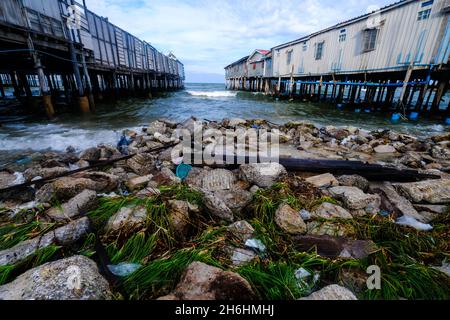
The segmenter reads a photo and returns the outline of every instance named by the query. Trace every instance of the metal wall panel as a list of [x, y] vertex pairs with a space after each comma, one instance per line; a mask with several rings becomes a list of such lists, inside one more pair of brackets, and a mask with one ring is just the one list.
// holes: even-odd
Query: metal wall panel
[[[443, 26], [448, 20], [448, 13], [442, 13], [440, 9], [444, 0], [435, 0], [432, 8], [430, 19], [418, 20], [418, 12], [429, 8], [422, 8], [422, 1], [413, 1], [381, 13], [381, 24], [378, 28], [375, 50], [363, 51], [364, 31], [370, 26], [368, 18], [354, 21], [347, 24], [342, 24], [325, 32], [316, 34], [290, 45], [273, 48], [273, 77], [290, 76], [293, 65], [295, 76], [317, 75], [335, 73], [378, 72], [399, 70], [406, 69], [409, 64], [413, 63], [418, 66], [433, 64], [437, 63], [438, 53], [444, 32], [442, 32]], [[316, 60], [315, 53], [317, 47], [321, 42], [324, 46], [322, 58]], [[345, 29], [346, 41], [339, 42], [339, 37]], [[292, 51], [292, 62], [288, 65], [287, 56], [289, 51]]]
[[26, 27], [27, 23], [25, 17], [16, 13], [21, 12], [20, 0], [1, 0], [0, 3], [0, 22], [2, 22], [23, 27]]

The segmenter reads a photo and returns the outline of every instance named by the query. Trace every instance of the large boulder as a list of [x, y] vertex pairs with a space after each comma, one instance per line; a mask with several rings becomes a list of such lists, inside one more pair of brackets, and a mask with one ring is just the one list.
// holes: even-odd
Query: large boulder
[[312, 221], [307, 224], [308, 234], [311, 235], [318, 235], [316, 236], [326, 235], [339, 237], [346, 236], [352, 231], [352, 228], [343, 224], [336, 223], [327, 221], [326, 222]]
[[282, 204], [277, 210], [275, 214], [275, 222], [278, 226], [280, 228], [285, 232], [291, 234], [303, 234], [307, 232], [307, 227], [300, 215], [299, 212], [293, 209], [287, 204]]
[[247, 221], [243, 220], [242, 221], [238, 221], [228, 226], [228, 231], [233, 237], [242, 242], [244, 242], [253, 237], [255, 230]]
[[227, 205], [227, 203], [218, 197], [213, 194], [215, 193], [208, 192], [204, 192], [203, 198], [203, 202], [205, 206], [212, 215], [226, 222], [234, 222], [234, 216], [233, 212]]
[[129, 168], [135, 173], [140, 176], [142, 176], [149, 175], [155, 168], [155, 161], [156, 159], [154, 155], [144, 153], [140, 153], [129, 159], [128, 159], [126, 163], [128, 167]]
[[52, 245], [57, 245], [66, 246], [76, 242], [82, 238], [88, 233], [90, 226], [88, 218], [84, 217], [47, 233], [41, 236], [21, 242], [13, 247], [2, 251], [0, 251], [0, 266], [14, 265], [31, 256], [39, 250], [44, 249]]
[[99, 272], [96, 263], [85, 256], [74, 256], [69, 258], [48, 263], [28, 271], [20, 276], [12, 282], [0, 287], [0, 300], [108, 300], [112, 299], [112, 293], [108, 283]]
[[164, 134], [167, 132], [167, 127], [166, 123], [159, 121], [155, 121], [151, 123], [150, 123], [149, 127], [146, 130], [148, 134], [153, 135], [157, 133]]
[[129, 190], [134, 191], [140, 189], [141, 189], [147, 186], [153, 177], [154, 176], [150, 174], [150, 175], [143, 176], [139, 176], [128, 179], [125, 184]]
[[16, 179], [16, 178], [13, 174], [6, 171], [0, 171], [0, 189], [2, 189], [12, 185]]
[[171, 227], [173, 231], [175, 237], [179, 239], [186, 239], [190, 228], [189, 203], [185, 201], [175, 200], [171, 200], [168, 202], [169, 208], [169, 218], [171, 223]]
[[83, 160], [90, 162], [98, 161], [100, 159], [101, 155], [101, 149], [96, 147], [92, 147], [92, 148], [87, 149], [82, 152], [81, 153], [79, 157], [82, 161]]
[[408, 198], [414, 203], [418, 203], [425, 202], [433, 204], [446, 204], [450, 203], [450, 179], [441, 179], [437, 180], [429, 180], [417, 182], [409, 183], [398, 183], [393, 185], [400, 193], [404, 195]]
[[258, 186], [263, 188], [267, 188], [272, 186], [276, 183], [280, 181], [286, 176], [287, 172], [285, 168], [281, 164], [271, 162], [273, 163], [265, 163], [245, 164], [240, 166], [240, 172], [242, 177], [247, 180], [250, 184], [254, 184]]
[[251, 300], [256, 297], [249, 283], [238, 274], [219, 269], [200, 262], [194, 262], [187, 267], [182, 276], [180, 281], [172, 294], [160, 298], [160, 300], [199, 300], [203, 301], [208, 300]]
[[197, 168], [193, 168], [189, 174], [186, 180], [187, 184], [193, 187], [201, 188], [203, 190], [211, 192], [234, 189], [233, 188], [237, 180], [237, 179], [234, 173], [228, 170], [224, 169], [206, 170]]
[[344, 237], [340, 237], [325, 235], [300, 235], [294, 237], [294, 244], [297, 250], [307, 252], [311, 250], [317, 250], [317, 253], [321, 256], [329, 258], [341, 258], [362, 259], [367, 257], [378, 250], [377, 246], [372, 241], [366, 240], [352, 240]]
[[369, 181], [365, 178], [361, 176], [357, 175], [342, 175], [337, 178], [338, 181], [341, 186], [357, 187], [365, 192], [369, 187]]
[[45, 213], [55, 221], [71, 220], [83, 214], [85, 214], [90, 210], [94, 208], [97, 203], [97, 192], [90, 190], [84, 190], [84, 191], [68, 201], [58, 208], [52, 208]]
[[372, 183], [370, 186], [371, 193], [372, 192], [380, 194], [382, 201], [382, 207], [389, 212], [393, 212], [401, 216], [403, 215], [410, 216], [419, 221], [425, 222], [424, 218], [414, 207], [408, 200], [399, 194], [397, 192], [391, 183], [387, 182], [382, 183]]
[[122, 231], [131, 232], [143, 226], [147, 220], [147, 209], [142, 206], [137, 206], [135, 207], [124, 207], [122, 208], [108, 220], [105, 230], [106, 233], [116, 233]]
[[374, 148], [374, 150], [375, 152], [380, 154], [393, 153], [397, 152], [397, 151], [394, 146], [388, 145], [380, 145]]
[[358, 300], [354, 294], [351, 291], [344, 287], [337, 285], [330, 285], [326, 287], [325, 287], [320, 290], [313, 293], [309, 296], [301, 299], [299, 300]]
[[320, 205], [317, 209], [312, 212], [312, 216], [317, 218], [330, 219], [338, 218], [343, 219], [351, 219], [353, 218], [351, 214], [345, 209], [337, 205], [331, 203], [325, 202], [324, 203]]
[[45, 185], [36, 192], [36, 199], [40, 202], [49, 202], [54, 198], [61, 200], [67, 200], [79, 194], [83, 191], [87, 189], [99, 192], [110, 192], [115, 190], [118, 186], [119, 181], [117, 177], [105, 173], [96, 172], [90, 173], [82, 177], [63, 177]]
[[334, 186], [338, 186], [339, 184], [338, 180], [331, 174], [330, 173], [326, 173], [326, 174], [319, 175], [307, 178], [306, 181], [307, 182], [313, 185], [318, 188], [322, 188]]
[[341, 186], [329, 189], [330, 194], [334, 197], [342, 201], [346, 207], [351, 210], [363, 210], [371, 214], [377, 213], [379, 209], [381, 201], [380, 196], [378, 195], [367, 194], [358, 188], [354, 187]]
[[66, 173], [70, 170], [69, 169], [65, 167], [60, 167], [44, 168], [35, 167], [27, 169], [24, 173], [24, 177], [26, 181], [30, 181], [37, 177], [45, 179], [55, 177], [62, 174]]
[[245, 190], [222, 190], [214, 192], [214, 195], [223, 201], [227, 206], [229, 208], [235, 213], [240, 213], [246, 206], [250, 204], [253, 198], [252, 194]]

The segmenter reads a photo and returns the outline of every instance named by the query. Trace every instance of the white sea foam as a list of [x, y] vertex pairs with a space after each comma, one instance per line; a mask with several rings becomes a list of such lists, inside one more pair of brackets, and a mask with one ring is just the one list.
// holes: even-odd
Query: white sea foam
[[225, 97], [236, 97], [237, 93], [238, 92], [220, 91], [187, 91], [188, 94], [193, 96], [202, 97], [216, 98]]

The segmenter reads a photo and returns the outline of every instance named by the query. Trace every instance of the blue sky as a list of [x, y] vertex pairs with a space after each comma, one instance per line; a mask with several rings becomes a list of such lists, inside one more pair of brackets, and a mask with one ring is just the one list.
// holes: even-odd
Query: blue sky
[[393, 0], [269, 0], [106, 0], [86, 0], [89, 9], [102, 16], [108, 17], [111, 22], [153, 45], [163, 53], [173, 52], [185, 65], [187, 82], [224, 82], [224, 66], [249, 54], [255, 49], [267, 49], [365, 13], [370, 6], [382, 7], [395, 1]]

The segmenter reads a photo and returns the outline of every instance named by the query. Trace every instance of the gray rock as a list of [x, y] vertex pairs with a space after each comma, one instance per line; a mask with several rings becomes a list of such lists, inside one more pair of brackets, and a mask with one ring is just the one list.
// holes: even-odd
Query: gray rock
[[223, 201], [227, 206], [229, 208], [235, 213], [240, 213], [244, 208], [250, 204], [253, 198], [251, 193], [245, 190], [222, 190], [220, 191], [214, 192], [214, 195]]
[[390, 145], [380, 145], [376, 147], [375, 146], [374, 151], [377, 153], [383, 154], [386, 153], [394, 153], [398, 151], [392, 146]]
[[414, 203], [418, 203], [425, 202], [432, 204], [446, 204], [450, 203], [450, 179], [441, 179], [437, 180], [429, 180], [417, 182], [409, 183], [397, 183], [393, 185], [401, 194], [405, 196], [409, 199]]
[[12, 174], [8, 172], [4, 171], [0, 171], [0, 189], [2, 189], [12, 185], [16, 179], [16, 177]]
[[185, 201], [175, 200], [171, 200], [168, 202], [170, 211], [169, 212], [169, 216], [171, 223], [171, 227], [174, 233], [175, 237], [182, 240], [186, 239], [190, 228], [189, 203]]
[[247, 221], [243, 220], [234, 223], [228, 226], [228, 231], [237, 239], [242, 242], [244, 242], [253, 237], [255, 230]]
[[98, 161], [100, 159], [101, 155], [101, 151], [99, 148], [95, 147], [84, 150], [82, 153], [81, 153], [79, 158], [82, 160], [84, 160], [90, 162]]
[[88, 218], [84, 217], [47, 233], [39, 237], [24, 241], [11, 248], [1, 251], [0, 252], [0, 266], [10, 265], [14, 265], [36, 253], [39, 250], [48, 247], [53, 244], [65, 246], [76, 242], [88, 233], [90, 227]]
[[356, 187], [364, 191], [364, 192], [368, 190], [369, 186], [369, 181], [365, 178], [361, 176], [357, 175], [342, 175], [337, 178], [338, 181], [341, 186], [343, 186]]
[[316, 210], [312, 212], [312, 216], [317, 218], [330, 219], [338, 218], [343, 219], [351, 219], [353, 218], [351, 214], [345, 209], [337, 205], [331, 203], [325, 202], [319, 206]]
[[307, 229], [308, 229], [307, 233], [311, 235], [315, 235], [319, 236], [326, 235], [339, 237], [346, 236], [347, 234], [347, 230], [346, 226], [341, 224], [329, 222], [325, 222], [313, 221], [314, 222], [309, 222], [307, 225]]
[[127, 180], [126, 185], [129, 190], [134, 191], [142, 188], [148, 185], [151, 180], [153, 177], [153, 175], [148, 175], [144, 176], [140, 176], [131, 178]]
[[325, 287], [320, 290], [313, 293], [309, 296], [301, 299], [299, 300], [358, 300], [354, 294], [351, 291], [344, 287], [337, 285], [330, 285], [326, 287]]
[[90, 210], [94, 208], [97, 203], [97, 192], [89, 190], [84, 190], [84, 191], [68, 201], [59, 208], [52, 208], [45, 213], [56, 221], [71, 220], [83, 214], [85, 214]]
[[239, 248], [230, 248], [229, 251], [230, 258], [234, 266], [242, 266], [248, 264], [254, 260], [257, 256], [253, 251], [245, 249]]
[[48, 263], [28, 271], [9, 284], [0, 286], [0, 300], [107, 300], [112, 299], [112, 294], [110, 290], [108, 282], [99, 273], [96, 263], [85, 256], [76, 256]]
[[240, 172], [242, 177], [246, 179], [249, 183], [254, 184], [258, 186], [263, 188], [267, 188], [272, 186], [276, 183], [280, 181], [286, 176], [287, 172], [283, 166], [278, 163], [260, 163], [256, 164], [245, 164], [240, 166]]
[[431, 154], [433, 158], [441, 160], [450, 160], [450, 149], [446, 147], [436, 146], [434, 146], [431, 150]]
[[142, 153], [138, 154], [132, 158], [127, 160], [126, 164], [132, 171], [138, 175], [142, 176], [149, 175], [155, 168], [155, 157], [150, 154]]
[[24, 173], [24, 177], [26, 181], [30, 181], [36, 177], [45, 178], [43, 179], [54, 177], [65, 173], [69, 171], [69, 169], [64, 167], [43, 168], [39, 168], [35, 167], [37, 168], [33, 168], [27, 169]]
[[218, 268], [210, 266], [200, 262], [194, 262], [186, 268], [180, 281], [173, 293], [167, 296], [159, 298], [162, 300], [198, 300], [202, 301], [209, 300], [251, 300], [256, 297], [249, 283], [238, 274], [222, 270]]
[[287, 233], [292, 234], [303, 234], [307, 232], [307, 227], [305, 223], [298, 212], [290, 207], [289, 205], [285, 204], [280, 206], [275, 213], [275, 222], [281, 229]]
[[371, 183], [370, 188], [371, 192], [377, 193], [381, 195], [382, 202], [384, 209], [390, 212], [394, 212], [401, 216], [403, 215], [410, 216], [421, 222], [424, 222], [424, 219], [422, 215], [420, 215], [410, 202], [405, 198], [399, 194], [397, 192], [391, 183], [387, 182], [381, 183]]
[[338, 186], [339, 184], [338, 180], [331, 174], [330, 173], [326, 173], [326, 174], [319, 175], [307, 178], [306, 181], [307, 182], [313, 185], [318, 188], [330, 187], [334, 186]]
[[381, 199], [379, 195], [366, 194], [361, 190], [355, 187], [340, 186], [329, 189], [330, 194], [334, 197], [343, 201], [344, 205], [351, 210], [357, 210], [364, 209], [368, 213], [373, 214], [377, 212], [380, 206]]
[[122, 208], [114, 215], [109, 219], [105, 228], [105, 233], [114, 233], [122, 231], [131, 232], [143, 226], [147, 220], [147, 211], [145, 207], [141, 206], [137, 206], [132, 208], [126, 207]]
[[151, 180], [152, 183], [154, 183], [153, 187], [162, 186], [173, 186], [177, 185], [181, 183], [181, 179], [176, 176], [169, 168], [163, 167], [160, 172], [154, 174], [154, 175]]
[[233, 187], [236, 182], [236, 177], [234, 173], [228, 170], [222, 169], [218, 169], [214, 170], [205, 170], [196, 178], [200, 181], [192, 183], [195, 185], [199, 186], [204, 190], [212, 192], [217, 191], [228, 190], [233, 189]]
[[155, 121], [151, 123], [147, 129], [147, 133], [153, 135], [156, 133], [165, 134], [167, 131], [167, 127], [166, 123], [159, 121]]
[[234, 220], [234, 215], [232, 211], [223, 200], [219, 198], [212, 193], [208, 192], [204, 193], [203, 201], [205, 206], [211, 214], [219, 218], [224, 221], [229, 222], [233, 222]]

